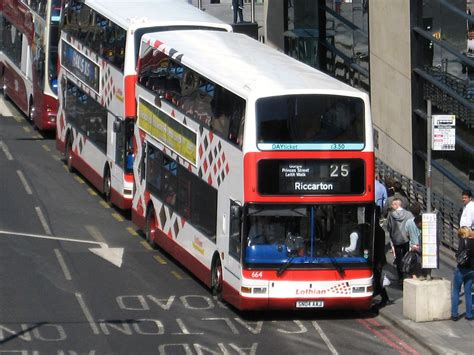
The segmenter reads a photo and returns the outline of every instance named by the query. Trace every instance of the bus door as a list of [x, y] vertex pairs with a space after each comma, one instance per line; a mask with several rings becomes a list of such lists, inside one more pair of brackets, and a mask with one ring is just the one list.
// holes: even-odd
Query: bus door
[[224, 263], [228, 269], [232, 270], [236, 275], [240, 274], [237, 272], [241, 267], [242, 236], [242, 208], [237, 201], [230, 200], [230, 205], [229, 212], [224, 214], [224, 218], [228, 220], [225, 222], [227, 226], [223, 231], [223, 235], [228, 234], [228, 256]]

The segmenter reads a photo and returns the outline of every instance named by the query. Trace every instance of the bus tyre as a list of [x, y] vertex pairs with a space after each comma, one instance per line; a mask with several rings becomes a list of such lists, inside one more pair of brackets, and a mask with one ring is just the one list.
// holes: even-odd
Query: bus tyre
[[150, 246], [155, 249], [157, 246], [156, 242], [157, 232], [157, 223], [155, 213], [153, 208], [150, 208], [147, 213], [146, 219], [146, 223], [145, 232], [146, 239]]
[[34, 107], [32, 99], [30, 98], [28, 109], [28, 115], [27, 117], [30, 122], [34, 124]]
[[214, 296], [219, 300], [222, 300], [223, 282], [223, 278], [222, 265], [219, 257], [216, 257], [213, 263], [211, 274], [211, 291]]
[[69, 172], [74, 172], [73, 162], [73, 158], [72, 153], [73, 155], [72, 146], [72, 140], [69, 134], [66, 141], [65, 156], [66, 164]]
[[105, 201], [109, 204], [111, 203], [111, 177], [110, 170], [107, 166], [105, 169], [103, 184], [103, 193]]

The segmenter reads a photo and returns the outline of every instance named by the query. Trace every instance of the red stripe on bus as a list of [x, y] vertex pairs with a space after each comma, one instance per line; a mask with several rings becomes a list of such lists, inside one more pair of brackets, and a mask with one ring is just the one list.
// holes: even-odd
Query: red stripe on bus
[[124, 85], [125, 91], [124, 95], [125, 105], [125, 117], [136, 117], [137, 113], [136, 104], [136, 100], [135, 96], [136, 90], [137, 74], [133, 75], [129, 75], [125, 76], [124, 81]]

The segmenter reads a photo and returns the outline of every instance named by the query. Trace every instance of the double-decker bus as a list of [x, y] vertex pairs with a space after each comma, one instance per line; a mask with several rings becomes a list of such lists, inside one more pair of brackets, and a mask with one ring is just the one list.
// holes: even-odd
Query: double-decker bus
[[1, 37], [0, 41], [3, 54], [0, 60], [0, 80], [4, 94], [10, 98], [17, 106], [39, 130], [46, 131], [54, 130], [56, 126], [57, 102], [57, 57], [58, 29], [61, 7], [61, 0], [4, 0], [3, 7], [3, 17], [0, 21], [0, 27]]
[[163, 0], [145, 0], [135, 3], [125, 0], [71, 0], [66, 2], [61, 21], [61, 30], [59, 46], [60, 61], [59, 82], [59, 113], [57, 123], [56, 146], [64, 155], [70, 170], [76, 169], [100, 191], [104, 194], [105, 199], [122, 209], [129, 209], [131, 205], [133, 186], [132, 164], [133, 158], [133, 128], [136, 116], [135, 88], [136, 78], [136, 62], [138, 55], [138, 45], [143, 34], [152, 31], [164, 31], [183, 28], [188, 29], [206, 28], [230, 32], [231, 27], [183, 1]]
[[371, 306], [374, 215], [374, 158], [370, 107], [367, 95], [242, 34], [201, 31], [182, 31], [145, 34], [141, 43], [136, 95], [138, 108], [135, 138], [137, 151], [134, 164], [135, 192], [132, 207], [132, 221], [144, 231], [149, 243], [162, 247], [210, 287], [213, 293], [241, 310], [264, 309], [335, 308], [367, 309]]

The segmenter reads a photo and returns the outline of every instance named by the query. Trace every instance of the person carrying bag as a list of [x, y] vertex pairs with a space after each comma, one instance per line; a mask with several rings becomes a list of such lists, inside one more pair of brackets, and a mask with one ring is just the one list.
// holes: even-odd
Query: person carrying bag
[[466, 310], [465, 318], [469, 321], [473, 321], [472, 298], [472, 287], [474, 276], [474, 231], [467, 227], [461, 227], [458, 231], [459, 243], [458, 250], [456, 254], [456, 260], [458, 264], [454, 272], [452, 287], [451, 308], [451, 319], [455, 321], [459, 320], [460, 316], [458, 313], [459, 299], [459, 295], [461, 290], [461, 286], [464, 285], [464, 289]]

